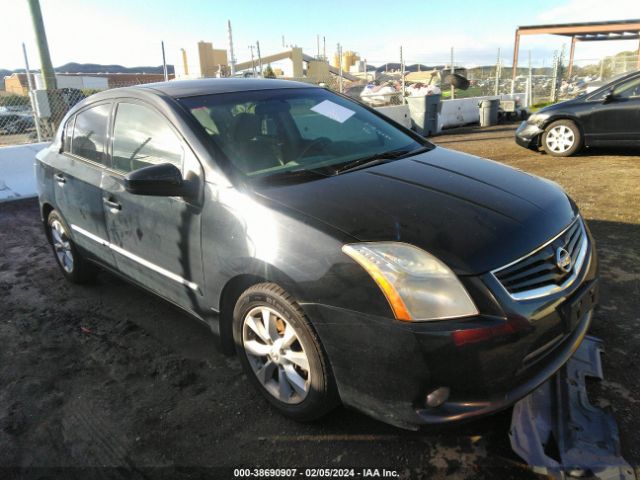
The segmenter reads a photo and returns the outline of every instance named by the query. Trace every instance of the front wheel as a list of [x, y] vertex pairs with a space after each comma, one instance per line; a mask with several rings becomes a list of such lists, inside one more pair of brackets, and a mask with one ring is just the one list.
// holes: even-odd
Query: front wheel
[[328, 360], [317, 335], [302, 310], [292, 297], [276, 284], [262, 283], [251, 287], [240, 296], [234, 309], [233, 334], [238, 355], [248, 377], [265, 398], [285, 416], [301, 421], [309, 421], [319, 418], [334, 408], [338, 403], [338, 394]]
[[575, 123], [569, 120], [558, 120], [547, 126], [542, 135], [542, 145], [545, 152], [552, 156], [561, 157], [567, 157], [572, 155], [580, 149], [582, 141], [580, 130]]

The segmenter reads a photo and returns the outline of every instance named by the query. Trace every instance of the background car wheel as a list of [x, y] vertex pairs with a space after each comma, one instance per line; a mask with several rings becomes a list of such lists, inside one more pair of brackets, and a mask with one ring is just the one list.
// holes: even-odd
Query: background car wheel
[[47, 225], [49, 238], [52, 245], [55, 258], [64, 276], [70, 281], [76, 283], [89, 283], [95, 278], [96, 270], [95, 266], [89, 263], [79, 252], [70, 237], [69, 233], [69, 229], [59, 213], [55, 209], [48, 215]]
[[542, 146], [545, 152], [553, 156], [562, 157], [570, 156], [580, 149], [582, 143], [581, 132], [575, 123], [569, 120], [558, 120], [547, 126], [542, 136]]
[[233, 317], [233, 331], [236, 350], [247, 375], [269, 402], [286, 416], [301, 421], [309, 421], [319, 418], [334, 408], [339, 402], [337, 391], [329, 363], [317, 335], [302, 310], [291, 296], [276, 284], [264, 283], [252, 286], [241, 295], [236, 304]]

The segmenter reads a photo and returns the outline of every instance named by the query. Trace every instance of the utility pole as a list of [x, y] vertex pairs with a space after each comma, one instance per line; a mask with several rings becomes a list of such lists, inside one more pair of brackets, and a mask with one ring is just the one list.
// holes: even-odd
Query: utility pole
[[162, 56], [163, 68], [163, 72], [164, 80], [165, 82], [169, 80], [168, 77], [168, 73], [166, 61], [165, 52], [164, 42], [162, 40], [161, 43]]
[[320, 59], [320, 46], [319, 35], [318, 33], [316, 37], [317, 41], [317, 59]]
[[[323, 57], [324, 61], [328, 61], [326, 53], [326, 38], [327, 37], [323, 36]], [[639, 67], [637, 68], [640, 68], [640, 53], [639, 56]]]
[[32, 109], [38, 142], [42, 142], [42, 137], [39, 118], [35, 106], [35, 100], [33, 92], [34, 89], [33, 80], [31, 76], [27, 53], [25, 44], [22, 43], [23, 54], [24, 56], [25, 68], [30, 96], [30, 98]]
[[230, 62], [229, 60], [230, 66], [230, 70], [231, 76], [234, 76], [236, 72], [236, 60], [234, 54], [233, 44], [232, 29], [230, 20], [228, 20], [228, 34], [229, 46]]
[[40, 7], [39, 0], [28, 0], [31, 15], [34, 28], [39, 56], [40, 56], [42, 77], [45, 90], [52, 90], [56, 89], [56, 79], [50, 56], [47, 39]]
[[285, 38], [283, 34], [282, 37], [282, 47], [285, 48]]
[[249, 48], [251, 52], [251, 57], [252, 71], [252, 75], [254, 79], [256, 76], [256, 71], [254, 57], [254, 47], [253, 45], [249, 45]]
[[256, 41], [257, 52], [259, 64], [260, 71], [260, 75], [262, 78], [263, 74], [263, 68], [261, 56], [260, 49], [259, 41]]

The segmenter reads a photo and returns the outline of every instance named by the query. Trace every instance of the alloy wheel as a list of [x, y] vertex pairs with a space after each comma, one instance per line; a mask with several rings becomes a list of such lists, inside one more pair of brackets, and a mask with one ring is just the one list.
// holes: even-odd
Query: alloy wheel
[[558, 153], [563, 153], [569, 150], [575, 144], [575, 134], [570, 128], [564, 125], [558, 125], [550, 129], [546, 137], [546, 143], [549, 150]]
[[308, 358], [293, 326], [282, 317], [284, 316], [272, 308], [264, 306], [259, 306], [251, 309], [246, 315], [243, 321], [242, 334], [243, 347], [253, 371], [259, 381], [268, 393], [278, 400], [288, 404], [297, 404], [303, 402], [309, 393], [311, 376]]
[[73, 271], [74, 261], [73, 253], [69, 237], [64, 227], [60, 221], [56, 219], [50, 225], [51, 236], [55, 253], [60, 264], [67, 273], [71, 273]]

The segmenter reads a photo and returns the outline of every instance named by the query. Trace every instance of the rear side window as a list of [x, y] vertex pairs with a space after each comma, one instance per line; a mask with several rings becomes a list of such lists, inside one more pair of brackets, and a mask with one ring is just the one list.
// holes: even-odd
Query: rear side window
[[110, 108], [110, 104], [103, 104], [82, 111], [76, 115], [75, 125], [73, 131], [73, 137], [71, 147], [71, 153], [91, 161], [102, 164], [106, 163], [105, 145], [106, 141], [108, 120]]
[[114, 128], [113, 151], [113, 169], [127, 173], [149, 165], [165, 163], [172, 163], [182, 171], [182, 163], [183, 151], [181, 141], [166, 119], [153, 110], [142, 105], [129, 103], [120, 103], [117, 109]]

